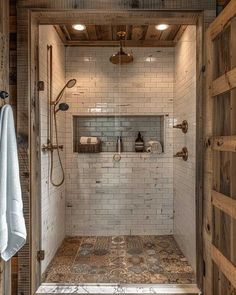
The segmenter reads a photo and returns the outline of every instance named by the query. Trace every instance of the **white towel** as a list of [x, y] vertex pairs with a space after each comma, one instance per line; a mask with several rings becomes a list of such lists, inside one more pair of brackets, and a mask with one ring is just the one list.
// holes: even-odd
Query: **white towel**
[[6, 261], [16, 254], [25, 243], [26, 239], [26, 232], [25, 221], [23, 215], [23, 211], [22, 196], [20, 182], [17, 148], [13, 115], [12, 110], [10, 105], [4, 105], [0, 110], [0, 249], [1, 257]]
[[97, 144], [98, 140], [97, 137], [81, 137], [80, 140], [80, 144]]

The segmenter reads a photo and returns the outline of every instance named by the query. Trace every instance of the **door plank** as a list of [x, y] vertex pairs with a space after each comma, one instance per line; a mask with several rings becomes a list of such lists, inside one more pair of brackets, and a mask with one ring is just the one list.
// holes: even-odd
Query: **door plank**
[[[203, 247], [204, 251], [203, 254], [205, 265], [205, 275], [203, 278], [203, 291], [205, 295], [213, 295], [213, 272], [211, 254], [211, 249], [213, 230], [212, 216], [213, 216], [212, 210], [211, 197], [213, 174], [212, 163], [213, 165], [212, 149], [206, 144], [206, 149], [204, 155], [204, 171], [203, 184], [204, 188], [203, 207]], [[206, 81], [205, 88], [206, 96], [204, 102], [203, 114], [204, 118], [204, 126], [203, 130], [205, 139], [207, 143], [208, 139], [212, 137], [213, 133], [213, 100], [211, 96], [211, 90], [210, 86], [213, 79], [213, 45], [210, 38], [210, 34], [209, 29], [206, 33], [206, 52]]]
[[[230, 55], [231, 68], [232, 68], [236, 67], [236, 53], [235, 55], [236, 49], [236, 18], [235, 18], [231, 21], [230, 40], [230, 48], [232, 53], [235, 53]], [[230, 91], [230, 118], [231, 134], [236, 134], [236, 89], [234, 89]], [[234, 181], [236, 173], [236, 154], [234, 153], [230, 153], [230, 160], [231, 164], [230, 169], [230, 180], [231, 178], [230, 196], [235, 200], [236, 198], [236, 181]], [[232, 238], [233, 236], [231, 243], [231, 260], [234, 265], [236, 265], [236, 219], [232, 220], [231, 233]]]
[[223, 255], [222, 254], [214, 245], [212, 245], [211, 252], [212, 258], [213, 260], [222, 272], [235, 288], [236, 288], [236, 267]]
[[212, 138], [212, 149], [216, 151], [221, 151], [236, 152], [236, 136], [217, 136]]
[[220, 94], [224, 93], [234, 88], [236, 88], [236, 68], [235, 68], [230, 71], [224, 74], [212, 82], [212, 96], [216, 96]]
[[229, 197], [225, 195], [214, 190], [212, 190], [212, 204], [219, 209], [232, 217], [232, 218], [236, 219], [236, 200]]
[[222, 32], [229, 23], [233, 18], [236, 14], [236, 2], [235, 0], [231, 0], [230, 2], [225, 9], [221, 12], [220, 16], [215, 19], [211, 24], [209, 27], [210, 36], [211, 40], [214, 40], [217, 35]]

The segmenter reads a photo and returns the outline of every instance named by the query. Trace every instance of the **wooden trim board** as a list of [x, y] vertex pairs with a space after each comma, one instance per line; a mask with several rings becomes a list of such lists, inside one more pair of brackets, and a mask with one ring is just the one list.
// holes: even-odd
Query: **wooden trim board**
[[170, 25], [180, 24], [183, 25], [195, 25], [199, 16], [202, 13], [199, 11], [177, 11], [155, 10], [150, 10], [134, 11], [130, 9], [125, 11], [120, 11], [109, 9], [109, 11], [93, 10], [86, 9], [80, 10], [72, 9], [74, 10], [52, 10], [45, 8], [44, 10], [36, 9], [32, 9], [31, 13], [36, 20], [37, 20], [38, 24], [55, 25], [64, 25], [77, 23], [79, 18], [80, 23], [87, 25], [145, 25], [152, 24], [154, 25], [158, 23], [167, 23]]
[[228, 72], [227, 72], [212, 82], [212, 96], [216, 96], [236, 88], [236, 66], [235, 68]]
[[212, 258], [213, 260], [222, 272], [235, 288], [236, 288], [236, 267], [220, 252], [213, 244], [211, 248], [211, 252]]
[[217, 136], [212, 138], [212, 149], [216, 151], [221, 151], [236, 152], [236, 136]]
[[236, 200], [229, 197], [216, 191], [212, 190], [212, 202], [213, 206], [214, 206], [227, 214], [233, 218], [236, 219]]
[[216, 18], [211, 24], [208, 29], [210, 34], [209, 35], [212, 41], [213, 40], [214, 40], [218, 34], [220, 34], [226, 27], [234, 16], [236, 16], [236, 0], [231, 0], [230, 2], [225, 9], [221, 12], [220, 17]]
[[[126, 40], [125, 43], [125, 47], [173, 47], [175, 46], [177, 42], [176, 41], [156, 40]], [[110, 47], [119, 47], [120, 43], [119, 41], [101, 41], [97, 40], [95, 41], [65, 41], [64, 44], [68, 46], [80, 46], [99, 47], [105, 47], [103, 46]]]

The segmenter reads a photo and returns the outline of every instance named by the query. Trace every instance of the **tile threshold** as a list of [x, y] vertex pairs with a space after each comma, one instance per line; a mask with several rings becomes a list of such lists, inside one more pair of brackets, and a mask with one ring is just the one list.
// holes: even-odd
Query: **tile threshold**
[[191, 294], [200, 295], [201, 293], [196, 284], [79, 284], [47, 283], [43, 283], [39, 288], [35, 294], [39, 295], [52, 294], [92, 294], [96, 295], [100, 294], [104, 294], [108, 295], [113, 294], [130, 294], [128, 295], [137, 294], [157, 294], [161, 295], [168, 294], [186, 294], [184, 295]]

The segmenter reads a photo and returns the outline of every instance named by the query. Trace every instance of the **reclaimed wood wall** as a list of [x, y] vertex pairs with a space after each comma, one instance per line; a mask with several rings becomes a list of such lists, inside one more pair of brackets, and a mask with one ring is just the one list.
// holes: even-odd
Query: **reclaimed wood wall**
[[[4, 0], [0, 0], [0, 91], [2, 90], [9, 91], [9, 80], [8, 82], [9, 76], [9, 58], [8, 54], [9, 50], [9, 39], [8, 12], [9, 8], [8, 5], [8, 1]], [[4, 283], [5, 263], [0, 259], [0, 294], [4, 294], [5, 285]], [[1, 101], [0, 104], [1, 106]]]
[[205, 268], [206, 272], [204, 280], [204, 290], [206, 295], [229, 295], [236, 294], [236, 213], [236, 152], [236, 83], [236, 1], [232, 0], [226, 8], [210, 26], [207, 32], [207, 73], [206, 78], [207, 94], [205, 102], [205, 125], [206, 144], [204, 178], [204, 248]]

